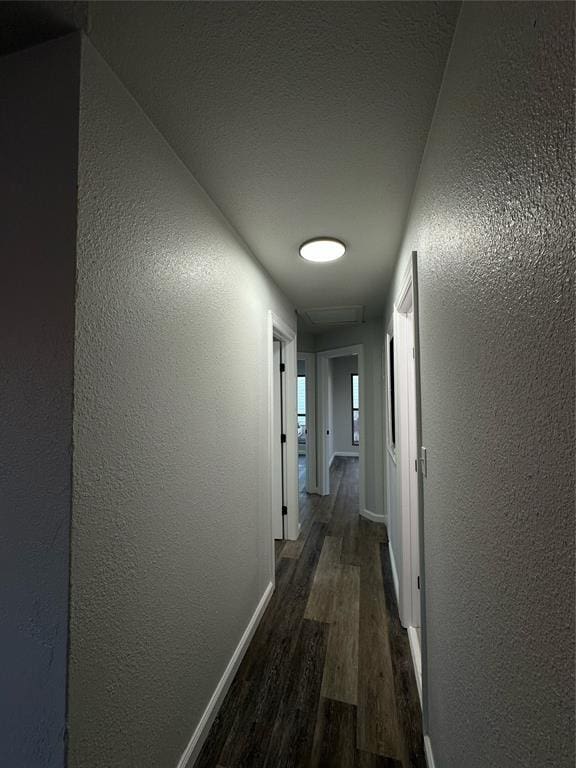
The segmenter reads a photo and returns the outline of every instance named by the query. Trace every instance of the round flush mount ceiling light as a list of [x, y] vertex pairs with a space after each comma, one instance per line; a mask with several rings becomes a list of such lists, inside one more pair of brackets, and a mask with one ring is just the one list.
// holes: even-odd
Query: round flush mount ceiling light
[[324, 237], [320, 237], [306, 241], [301, 245], [299, 250], [301, 257], [308, 261], [317, 262], [327, 262], [334, 261], [342, 257], [346, 251], [346, 247], [344, 243], [334, 238]]

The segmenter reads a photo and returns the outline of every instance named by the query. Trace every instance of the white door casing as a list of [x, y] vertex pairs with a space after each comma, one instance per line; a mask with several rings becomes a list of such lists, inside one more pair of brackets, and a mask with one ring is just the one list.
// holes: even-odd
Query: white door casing
[[274, 438], [272, 444], [272, 502], [271, 506], [272, 518], [272, 531], [274, 539], [283, 539], [283, 534], [282, 516], [283, 480], [284, 473], [282, 467], [283, 460], [280, 436], [282, 428], [281, 407], [281, 376], [280, 372], [281, 350], [281, 341], [273, 340], [273, 406], [272, 413]]
[[317, 389], [318, 393], [317, 406], [318, 427], [317, 434], [318, 494], [327, 496], [330, 492], [329, 474], [331, 435], [330, 393], [329, 380], [330, 382], [329, 363], [332, 358], [357, 355], [358, 359], [359, 391], [359, 427], [360, 431], [359, 452], [359, 472], [360, 476], [359, 495], [359, 508], [360, 514], [366, 514], [366, 480], [365, 463], [366, 459], [365, 446], [365, 431], [364, 424], [366, 380], [365, 372], [364, 349], [362, 344], [317, 352]]
[[273, 524], [275, 507], [277, 503], [275, 496], [275, 479], [274, 462], [276, 437], [274, 419], [274, 339], [282, 343], [282, 355], [285, 366], [284, 379], [284, 395], [283, 400], [286, 417], [284, 427], [286, 442], [284, 447], [285, 457], [285, 503], [287, 510], [284, 520], [284, 537], [293, 540], [297, 539], [299, 532], [297, 431], [297, 400], [296, 396], [297, 382], [297, 347], [296, 330], [270, 310], [268, 316], [268, 475], [269, 481], [267, 498], [270, 511], [270, 532], [269, 537], [271, 552], [271, 580], [275, 584], [275, 566]]

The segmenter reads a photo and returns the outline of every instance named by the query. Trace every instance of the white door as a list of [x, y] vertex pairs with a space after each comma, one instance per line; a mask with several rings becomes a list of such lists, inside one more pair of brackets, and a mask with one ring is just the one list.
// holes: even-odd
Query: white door
[[412, 626], [419, 627], [421, 623], [420, 594], [420, 559], [419, 526], [418, 483], [418, 458], [416, 408], [416, 379], [414, 341], [414, 331], [413, 312], [412, 307], [406, 316], [406, 333], [408, 344], [408, 362], [407, 393], [409, 440], [410, 481], [410, 528], [412, 584]]
[[281, 437], [282, 433], [282, 402], [281, 361], [281, 342], [274, 340], [273, 345], [273, 431], [272, 462], [273, 487], [272, 504], [273, 538], [278, 539], [283, 539], [283, 517], [282, 513], [283, 495], [282, 449]]
[[419, 543], [418, 462], [415, 353], [414, 348], [414, 321], [412, 291], [410, 287], [394, 313], [394, 339], [396, 382], [396, 440], [398, 509], [400, 513], [399, 526], [396, 535], [401, 555], [398, 564], [399, 589], [400, 595], [399, 608], [402, 624], [406, 627], [420, 627], [420, 547]]

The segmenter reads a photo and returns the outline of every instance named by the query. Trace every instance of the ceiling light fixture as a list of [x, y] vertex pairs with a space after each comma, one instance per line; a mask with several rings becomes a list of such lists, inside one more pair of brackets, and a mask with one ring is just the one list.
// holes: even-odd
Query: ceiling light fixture
[[346, 251], [346, 247], [344, 243], [334, 238], [323, 237], [321, 238], [315, 238], [307, 241], [301, 245], [299, 250], [301, 257], [308, 261], [319, 262], [327, 262], [334, 261], [342, 257]]

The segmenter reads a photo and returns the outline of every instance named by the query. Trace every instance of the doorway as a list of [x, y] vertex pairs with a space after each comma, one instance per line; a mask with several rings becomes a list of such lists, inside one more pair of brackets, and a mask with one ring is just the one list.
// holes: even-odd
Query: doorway
[[[271, 527], [270, 543], [273, 554], [275, 551], [274, 540], [297, 539], [299, 531], [297, 430], [297, 409], [296, 386], [297, 382], [296, 331], [270, 310], [268, 319], [269, 357], [268, 371], [269, 475], [270, 479], [269, 492], [269, 503]], [[271, 557], [272, 581], [275, 576], [275, 557]]]
[[421, 448], [421, 428], [419, 384], [419, 350], [416, 258], [415, 253], [403, 281], [394, 306], [393, 321], [387, 337], [388, 354], [388, 391], [389, 413], [388, 443], [393, 449], [392, 457], [396, 460], [396, 509], [393, 533], [394, 549], [400, 559], [397, 563], [398, 599], [401, 620], [408, 633], [420, 696], [423, 698], [423, 651], [425, 642], [423, 556], [423, 505], [422, 501], [423, 479], [426, 472], [425, 449]]
[[297, 391], [297, 419], [298, 441], [299, 481], [299, 493], [317, 493], [316, 468], [316, 357], [314, 353], [298, 352]]
[[[364, 352], [362, 344], [346, 347], [324, 351], [317, 353], [318, 397], [318, 463], [317, 486], [319, 495], [328, 495], [330, 491], [330, 467], [336, 456], [358, 457], [359, 467], [359, 513], [373, 520], [374, 514], [366, 509], [365, 450], [365, 431], [363, 425], [363, 406], [365, 398]], [[344, 396], [339, 392], [340, 386], [334, 387], [335, 377], [340, 380], [342, 372], [338, 360], [353, 358], [355, 362], [344, 374]]]

